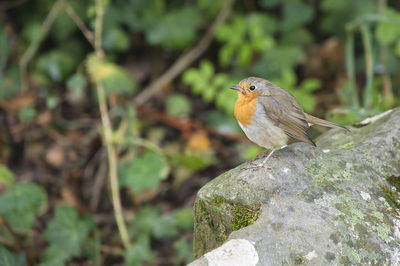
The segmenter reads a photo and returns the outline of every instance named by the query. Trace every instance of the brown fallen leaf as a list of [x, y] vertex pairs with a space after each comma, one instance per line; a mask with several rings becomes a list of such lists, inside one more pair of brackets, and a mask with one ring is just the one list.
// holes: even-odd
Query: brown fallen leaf
[[211, 145], [210, 139], [205, 131], [198, 131], [190, 136], [188, 141], [187, 144], [188, 148], [190, 148], [194, 150], [205, 151], [210, 149]]
[[56, 168], [60, 168], [63, 165], [65, 157], [64, 151], [63, 147], [57, 144], [55, 144], [51, 146], [46, 152], [45, 158], [47, 163]]
[[36, 96], [35, 95], [31, 93], [26, 93], [28, 94], [19, 95], [12, 98], [6, 100], [1, 103], [0, 106], [3, 108], [8, 112], [14, 114], [18, 113], [19, 111], [20, 110], [26, 107], [33, 105]]

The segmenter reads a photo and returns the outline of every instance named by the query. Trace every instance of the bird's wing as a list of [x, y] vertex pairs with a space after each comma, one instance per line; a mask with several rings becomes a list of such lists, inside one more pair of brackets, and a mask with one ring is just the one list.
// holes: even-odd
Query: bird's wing
[[258, 100], [264, 108], [266, 116], [273, 121], [274, 125], [282, 129], [289, 136], [299, 140], [305, 142], [309, 143], [315, 146], [315, 144], [310, 138], [307, 133], [307, 129], [309, 128], [308, 122], [306, 121], [304, 113], [301, 107], [296, 100], [291, 94], [284, 90], [278, 87], [279, 88], [272, 89], [269, 96], [259, 96]]

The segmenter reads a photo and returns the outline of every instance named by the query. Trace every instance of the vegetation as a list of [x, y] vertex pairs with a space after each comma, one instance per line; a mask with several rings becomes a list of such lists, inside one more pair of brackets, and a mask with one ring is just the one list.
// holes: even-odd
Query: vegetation
[[[264, 151], [246, 140], [232, 115], [236, 94], [228, 88], [247, 76], [257, 76], [269, 79], [292, 93], [307, 112], [344, 124], [354, 123], [400, 104], [400, 3], [394, 0], [278, 0], [222, 1], [200, 0], [193, 1], [163, 0], [4, 0], [0, 5], [0, 265], [181, 265], [192, 261], [193, 202], [197, 190], [212, 178]], [[258, 209], [245, 209], [253, 216], [258, 215]]]

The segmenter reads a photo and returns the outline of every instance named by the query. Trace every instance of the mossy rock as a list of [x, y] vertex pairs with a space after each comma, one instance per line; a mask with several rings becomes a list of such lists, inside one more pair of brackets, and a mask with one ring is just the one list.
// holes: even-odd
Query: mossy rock
[[317, 138], [317, 148], [305, 143], [296, 143], [275, 153], [268, 162], [268, 167], [256, 170], [247, 168], [252, 164], [258, 163], [262, 158], [241, 165], [221, 175], [204, 186], [198, 193], [194, 209], [195, 215], [194, 248], [195, 256], [199, 257], [219, 246], [229, 239], [245, 239], [253, 243], [259, 257], [259, 265], [400, 265], [400, 259], [400, 142], [400, 109], [395, 109], [367, 125], [356, 128], [351, 128], [351, 132], [331, 130]]

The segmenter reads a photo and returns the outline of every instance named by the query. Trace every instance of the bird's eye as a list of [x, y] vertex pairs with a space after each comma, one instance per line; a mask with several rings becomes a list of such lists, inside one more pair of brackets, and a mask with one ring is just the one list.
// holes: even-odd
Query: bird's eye
[[252, 91], [255, 90], [255, 86], [251, 86], [248, 88]]

